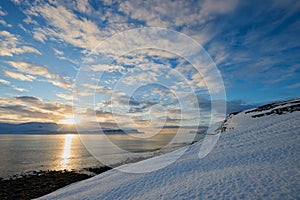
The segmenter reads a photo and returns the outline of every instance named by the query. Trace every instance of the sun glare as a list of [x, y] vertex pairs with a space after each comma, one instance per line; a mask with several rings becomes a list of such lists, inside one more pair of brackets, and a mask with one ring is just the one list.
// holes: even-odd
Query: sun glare
[[58, 121], [62, 124], [69, 125], [72, 125], [76, 123], [76, 122], [73, 115], [67, 115], [66, 114], [65, 119]]

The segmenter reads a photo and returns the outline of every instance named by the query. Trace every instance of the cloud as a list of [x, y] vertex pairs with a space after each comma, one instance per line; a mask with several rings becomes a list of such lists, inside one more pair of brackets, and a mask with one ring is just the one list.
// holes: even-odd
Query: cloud
[[[227, 114], [241, 111], [252, 108], [259, 106], [256, 104], [250, 104], [245, 102], [241, 100], [236, 100], [226, 101], [225, 104], [224, 104], [224, 100], [220, 100], [216, 99], [217, 100], [212, 100], [218, 112], [218, 109], [222, 110], [224, 109], [218, 108], [219, 105], [226, 105], [226, 112]], [[210, 112], [212, 103], [210, 99], [206, 98], [206, 97], [201, 95], [197, 95], [198, 103], [194, 105], [199, 106], [200, 110], [206, 112]]]
[[[70, 62], [75, 65], [78, 65], [78, 62], [73, 59], [65, 57], [64, 54], [64, 52], [54, 48], [52, 48], [54, 52], [54, 53], [57, 57], [57, 58], [61, 60], [65, 60]], [[79, 70], [78, 69], [74, 67], [75, 70]], [[45, 39], [46, 38], [42, 39], [44, 41]]]
[[12, 56], [17, 54], [30, 53], [40, 54], [41, 56], [41, 52], [34, 48], [29, 46], [23, 45], [21, 45], [19, 39], [14, 35], [7, 31], [0, 31], [0, 56]]
[[[103, 31], [100, 31], [97, 25], [91, 21], [85, 18], [80, 18], [71, 11], [60, 5], [53, 6], [48, 4], [44, 4], [39, 6], [32, 6], [27, 13], [33, 15], [37, 14], [43, 17], [47, 22], [47, 23], [53, 27], [53, 30], [48, 27], [39, 27], [34, 29], [34, 38], [40, 41], [44, 42], [49, 39], [54, 39], [56, 38], [77, 47], [90, 50], [96, 46], [101, 40], [103, 35]], [[83, 6], [79, 5], [82, 10]]]
[[0, 7], [0, 16], [4, 16], [8, 14], [3, 10], [1, 6]]
[[20, 5], [21, 4], [21, 0], [10, 0], [17, 5]]
[[96, 65], [91, 65], [90, 68], [91, 70], [96, 71], [107, 71], [111, 72], [116, 71], [121, 71], [126, 69], [123, 66], [119, 65], [108, 65], [98, 64]]
[[41, 66], [31, 63], [26, 62], [8, 61], [9, 64], [20, 72], [28, 74], [30, 74], [25, 76], [33, 77], [29, 75], [38, 76], [45, 78], [45, 81], [49, 82], [54, 85], [68, 90], [72, 89], [73, 85], [71, 81], [57, 74], [52, 73], [45, 67]]
[[39, 76], [51, 79], [52, 78], [59, 79], [60, 77], [59, 75], [55, 74], [49, 72], [48, 69], [42, 66], [37, 65], [32, 63], [24, 62], [12, 61], [8, 61], [9, 64], [16, 69], [21, 72]]
[[133, 0], [129, 1], [124, 1], [120, 3], [119, 10], [123, 12], [131, 18], [135, 20], [145, 21], [148, 26], [171, 28], [176, 29], [180, 28], [189, 32], [198, 27], [202, 28], [205, 24], [213, 19], [217, 16], [225, 14], [231, 12], [236, 8], [237, 4], [237, 0], [232, 0], [224, 1], [220, 0], [188, 1], [168, 1], [158, 0], [154, 2], [152, 1], [144, 1]]
[[6, 85], [10, 85], [10, 82], [6, 80], [2, 79], [0, 79], [0, 83]]
[[3, 10], [1, 6], [0, 6], [0, 23], [3, 27], [4, 26], [11, 28], [12, 26], [12, 25], [8, 23], [3, 19], [1, 19], [2, 18], [4, 18], [2, 17], [7, 15], [7, 12]]
[[4, 74], [8, 77], [15, 79], [17, 79], [23, 81], [32, 81], [36, 78], [35, 77], [30, 75], [26, 75], [19, 73], [8, 71], [4, 71]]
[[300, 83], [294, 83], [296, 84], [292, 84], [285, 87], [287, 89], [289, 89], [300, 88]]
[[[75, 47], [81, 48], [83, 53], [91, 50], [97, 46], [102, 41], [117, 32], [136, 27], [133, 23], [128, 23], [127, 17], [116, 11], [115, 5], [105, 6], [101, 6], [96, 9], [90, 4], [88, 0], [79, 0], [74, 2], [66, 1], [53, 1], [50, 3], [45, 2], [33, 3], [23, 3], [25, 8], [23, 12], [30, 18], [34, 19], [41, 16], [47, 26], [40, 25], [33, 28], [33, 37], [37, 40], [43, 42], [49, 41], [64, 42], [70, 44]], [[96, 16], [97, 21], [92, 21]], [[99, 4], [103, 4], [100, 1]]]
[[64, 119], [64, 116], [67, 115], [72, 114], [72, 107], [69, 105], [56, 102], [45, 102], [41, 99], [36, 97], [28, 96], [20, 96], [12, 98], [0, 98], [0, 121], [3, 122], [17, 123], [30, 122], [56, 122], [56, 123], [60, 120]]
[[73, 95], [71, 95], [63, 93], [57, 93], [56, 96], [60, 98], [68, 101], [72, 101], [73, 99]]
[[0, 19], [0, 24], [7, 27], [11, 28], [12, 26], [13, 25], [9, 24], [4, 20]]
[[76, 2], [77, 8], [80, 12], [85, 13], [91, 13], [91, 6], [88, 1], [89, 0], [77, 0]]
[[17, 96], [19, 97], [15, 97], [15, 99], [23, 101], [23, 102], [36, 103], [41, 101], [42, 100], [36, 97], [28, 96]]
[[38, 25], [38, 22], [34, 20], [29, 16], [28, 16], [22, 21], [27, 24], [31, 24]]
[[64, 54], [65, 53], [54, 48], [52, 48], [55, 54], [55, 55], [59, 56], [63, 56]]
[[23, 88], [17, 87], [12, 85], [12, 89], [13, 89], [19, 92], [24, 92], [29, 90]]
[[6, 86], [8, 86], [14, 90], [19, 91], [17, 92], [22, 92], [27, 91], [23, 88], [20, 88], [11, 84], [12, 83], [8, 81], [3, 79], [0, 79], [0, 84], [2, 84]]

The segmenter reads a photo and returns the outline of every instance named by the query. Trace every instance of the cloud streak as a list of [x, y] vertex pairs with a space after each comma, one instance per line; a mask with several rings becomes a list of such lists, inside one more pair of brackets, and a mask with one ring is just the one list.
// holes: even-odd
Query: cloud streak
[[33, 53], [41, 55], [41, 52], [35, 48], [21, 44], [18, 38], [14, 35], [7, 31], [0, 31], [0, 56], [11, 56], [19, 54], [28, 53]]
[[[29, 75], [23, 75], [23, 77], [20, 76], [23, 74], [19, 75], [19, 80], [33, 81], [32, 80], [36, 77], [40, 77], [44, 78], [45, 81], [50, 83], [54, 85], [65, 89], [70, 90], [72, 89], [72, 82], [69, 80], [57, 74], [49, 72], [49, 70], [45, 67], [37, 65], [32, 63], [24, 62], [8, 61], [9, 65], [11, 66], [20, 72], [24, 73]], [[18, 78], [16, 73], [14, 73], [15, 75], [14, 77], [10, 76], [10, 77], [14, 78]]]
[[19, 73], [8, 71], [4, 71], [4, 74], [8, 77], [19, 80], [24, 81], [28, 81], [32, 82], [35, 78], [35, 77], [28, 75], [26, 75]]

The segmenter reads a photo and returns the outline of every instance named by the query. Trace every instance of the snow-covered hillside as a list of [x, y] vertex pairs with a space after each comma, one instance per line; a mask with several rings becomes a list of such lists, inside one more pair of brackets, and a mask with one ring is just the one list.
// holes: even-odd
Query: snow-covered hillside
[[218, 143], [206, 157], [199, 159], [198, 154], [202, 142], [196, 143], [189, 147], [185, 153], [176, 162], [161, 169], [150, 173], [127, 173], [119, 171], [118, 169], [132, 169], [143, 166], [145, 170], [150, 166], [163, 164], [182, 151], [183, 149], [134, 164], [125, 165], [94, 177], [68, 186], [41, 198], [42, 199], [300, 199], [300, 113], [299, 109], [300, 98], [276, 105], [263, 107], [230, 115], [221, 128], [222, 132]]

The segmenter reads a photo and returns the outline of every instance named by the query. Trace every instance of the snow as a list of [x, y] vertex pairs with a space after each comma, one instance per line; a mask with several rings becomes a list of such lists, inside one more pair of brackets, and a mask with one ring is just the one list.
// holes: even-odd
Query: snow
[[[65, 187], [45, 196], [39, 199], [300, 199], [300, 111], [279, 115], [271, 115], [255, 118], [250, 117], [261, 112], [247, 113], [243, 112], [230, 116], [224, 125], [228, 128], [221, 135], [219, 141], [209, 154], [200, 159], [199, 154], [201, 142], [196, 143], [187, 148], [183, 155], [173, 163], [169, 163], [173, 158], [177, 158], [185, 149], [183, 148], [171, 153], [163, 155], [133, 164], [128, 164], [83, 181]], [[145, 171], [153, 166], [158, 168], [165, 165], [167, 166], [156, 171], [145, 173], [131, 173], [121, 172], [130, 170], [136, 172], [144, 168]], [[214, 137], [213, 134], [206, 137]]]

